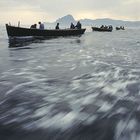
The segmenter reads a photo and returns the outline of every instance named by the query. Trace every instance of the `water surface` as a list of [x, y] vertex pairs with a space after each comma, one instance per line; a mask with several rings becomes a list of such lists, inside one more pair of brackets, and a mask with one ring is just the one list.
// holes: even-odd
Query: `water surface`
[[110, 33], [91, 32], [90, 30], [80, 37], [64, 37], [46, 40], [39, 40], [32, 42], [27, 42], [20, 47], [13, 48], [9, 48], [10, 44], [8, 42], [7, 36], [4, 27], [1, 27], [0, 42], [0, 139], [5, 140], [89, 140], [140, 140], [140, 56], [140, 30], [134, 29], [128, 29], [124, 31], [114, 31]]

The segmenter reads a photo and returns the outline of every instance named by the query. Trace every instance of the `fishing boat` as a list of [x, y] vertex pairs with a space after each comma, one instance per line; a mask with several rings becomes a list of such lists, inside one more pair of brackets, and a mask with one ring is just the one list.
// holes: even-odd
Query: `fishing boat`
[[106, 32], [112, 32], [113, 28], [103, 28], [95, 27], [91, 27], [93, 31]]
[[121, 26], [122, 27], [116, 27], [116, 30], [125, 30], [125, 28]]
[[6, 28], [7, 32], [9, 38], [22, 37], [42, 37], [49, 38], [54, 37], [65, 36], [63, 37], [68, 36], [76, 36], [84, 34], [84, 33], [86, 29], [43, 29], [45, 30], [37, 29], [32, 29], [28, 28], [20, 27], [13, 26], [6, 24]]

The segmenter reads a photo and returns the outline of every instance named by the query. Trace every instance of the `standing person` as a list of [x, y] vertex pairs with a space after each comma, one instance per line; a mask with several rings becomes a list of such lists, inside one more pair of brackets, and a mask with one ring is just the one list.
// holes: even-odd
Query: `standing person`
[[73, 23], [72, 24], [71, 22], [70, 29], [74, 29], [75, 27]]
[[59, 29], [59, 24], [58, 22], [55, 28], [55, 29]]
[[44, 24], [40, 22], [38, 22], [39, 26], [39, 30], [40, 29], [44, 30]]
[[81, 21], [78, 21], [76, 26], [75, 26], [77, 29], [81, 29], [82, 27], [81, 23], [79, 22]]

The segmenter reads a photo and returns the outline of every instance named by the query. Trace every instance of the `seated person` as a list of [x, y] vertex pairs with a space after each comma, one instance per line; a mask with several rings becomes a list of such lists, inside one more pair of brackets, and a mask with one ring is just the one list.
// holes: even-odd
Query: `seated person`
[[39, 26], [39, 30], [40, 29], [44, 30], [44, 24], [40, 22], [38, 22]]
[[110, 30], [113, 30], [113, 26], [111, 24], [109, 27]]
[[33, 24], [33, 26], [32, 24], [30, 28], [32, 29], [36, 29], [37, 28], [37, 24]]
[[75, 26], [77, 29], [81, 29], [82, 27], [81, 23], [79, 22], [81, 21], [78, 21], [76, 26]]
[[124, 26], [120, 26], [120, 29], [124, 30]]
[[70, 28], [71, 29], [75, 29], [75, 27], [73, 23], [71, 23]]
[[103, 25], [99, 28], [104, 28], [104, 25]]
[[108, 29], [108, 25], [107, 27], [105, 24], [104, 29]]
[[59, 29], [59, 24], [58, 22], [55, 28], [55, 29]]

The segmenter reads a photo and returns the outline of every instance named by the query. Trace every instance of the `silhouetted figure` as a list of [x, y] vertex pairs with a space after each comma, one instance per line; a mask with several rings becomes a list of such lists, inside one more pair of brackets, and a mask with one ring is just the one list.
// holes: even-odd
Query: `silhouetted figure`
[[120, 29], [124, 30], [124, 26], [120, 26]]
[[105, 24], [104, 29], [108, 29], [108, 25], [107, 27]]
[[113, 26], [111, 24], [108, 28], [111, 30], [113, 30]]
[[99, 28], [104, 28], [104, 25], [103, 25]]
[[40, 22], [38, 22], [39, 26], [39, 30], [40, 29], [44, 30], [44, 24]]
[[58, 22], [55, 28], [55, 29], [59, 29], [59, 24]]
[[37, 28], [37, 24], [33, 24], [33, 26], [32, 24], [30, 28], [32, 29], [36, 29]]
[[71, 29], [75, 29], [75, 27], [73, 23], [71, 23], [70, 28]]
[[79, 22], [81, 21], [78, 21], [76, 26], [75, 26], [77, 29], [81, 29], [82, 27], [81, 23]]

